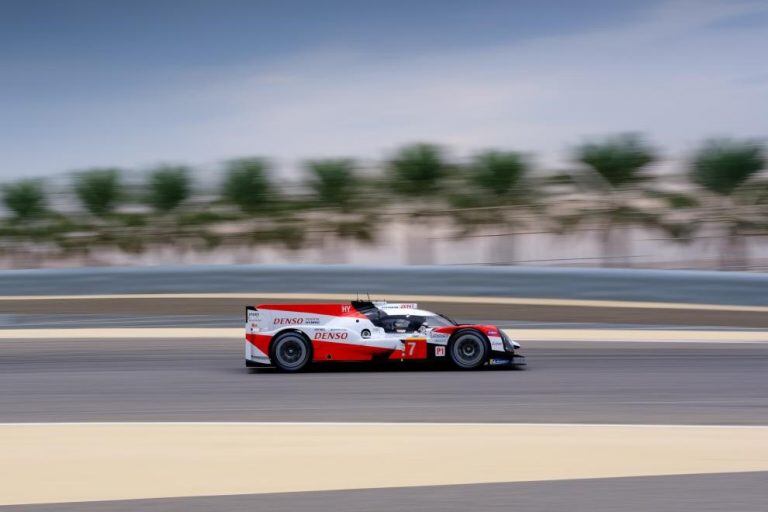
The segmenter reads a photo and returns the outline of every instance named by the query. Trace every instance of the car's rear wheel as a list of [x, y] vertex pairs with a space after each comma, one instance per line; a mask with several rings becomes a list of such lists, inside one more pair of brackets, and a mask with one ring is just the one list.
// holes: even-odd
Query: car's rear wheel
[[455, 335], [449, 344], [449, 353], [450, 359], [455, 366], [462, 369], [475, 369], [483, 366], [488, 357], [488, 346], [483, 336], [479, 333], [475, 331], [461, 331]]
[[271, 348], [271, 360], [278, 369], [285, 372], [297, 372], [306, 369], [312, 359], [311, 348], [311, 344], [305, 337], [298, 333], [294, 332], [290, 332], [279, 335], [272, 343]]

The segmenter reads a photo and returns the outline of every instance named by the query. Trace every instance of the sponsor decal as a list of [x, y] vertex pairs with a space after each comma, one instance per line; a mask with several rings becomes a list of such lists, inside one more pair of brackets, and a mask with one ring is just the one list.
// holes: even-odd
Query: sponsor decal
[[290, 318], [275, 318], [273, 321], [274, 325], [295, 325], [304, 324], [304, 318], [298, 317], [294, 317]]
[[445, 339], [449, 337], [450, 336], [446, 333], [438, 332], [432, 332], [430, 336], [431, 338], [436, 339]]
[[490, 336], [498, 336], [499, 334], [497, 330], [493, 329], [488, 329], [487, 331], [487, 335]]
[[350, 312], [351, 310], [351, 305], [343, 305], [342, 304], [341, 309], [342, 314], [346, 314]]
[[335, 331], [329, 331], [319, 330], [315, 332], [314, 339], [318, 340], [327, 341], [338, 341], [347, 340], [349, 333], [346, 331], [341, 330]]
[[277, 317], [279, 318], [274, 318], [273, 323], [275, 325], [316, 325], [320, 323], [320, 318], [291, 317]]
[[445, 355], [445, 353], [446, 347], [442, 346], [436, 346], [435, 349], [435, 356], [438, 357], [444, 357]]
[[384, 304], [378, 307], [382, 309], [418, 309], [418, 304], [414, 303], [393, 303], [391, 304]]
[[489, 365], [505, 365], [510, 363], [511, 362], [507, 359], [491, 359], [489, 363], [491, 364]]

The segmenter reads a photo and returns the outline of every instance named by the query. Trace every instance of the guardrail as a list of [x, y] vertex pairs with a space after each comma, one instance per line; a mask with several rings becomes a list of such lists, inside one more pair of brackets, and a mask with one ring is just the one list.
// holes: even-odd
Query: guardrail
[[234, 293], [273, 292], [296, 293], [345, 293], [353, 297], [358, 294], [381, 298], [389, 294], [542, 298], [671, 302], [766, 306], [768, 302], [768, 275], [755, 273], [616, 269], [585, 269], [517, 266], [512, 267], [423, 266], [397, 267], [294, 265], [234, 265], [236, 266], [116, 267], [65, 269], [8, 270], [0, 271], [0, 296], [36, 295], [72, 295], [158, 293]]

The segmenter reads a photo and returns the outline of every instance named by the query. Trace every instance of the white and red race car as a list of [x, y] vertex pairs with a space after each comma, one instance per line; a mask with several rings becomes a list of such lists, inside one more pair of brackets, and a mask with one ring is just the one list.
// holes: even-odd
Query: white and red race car
[[400, 361], [446, 361], [461, 369], [474, 369], [487, 365], [525, 365], [525, 358], [517, 352], [520, 346], [509, 338], [502, 330], [492, 325], [458, 324], [446, 316], [419, 309], [417, 304], [375, 302], [358, 300], [347, 303], [323, 304], [266, 304], [246, 307], [245, 362], [248, 367], [276, 367], [281, 371], [294, 372], [304, 370], [311, 364], [327, 362]]

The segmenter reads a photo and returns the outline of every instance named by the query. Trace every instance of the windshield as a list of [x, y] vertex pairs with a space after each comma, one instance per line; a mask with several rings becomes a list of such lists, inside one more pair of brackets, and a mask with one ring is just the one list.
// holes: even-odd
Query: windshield
[[447, 316], [435, 313], [437, 314], [425, 317], [425, 324], [429, 327], [433, 327], [454, 326], [458, 324]]

